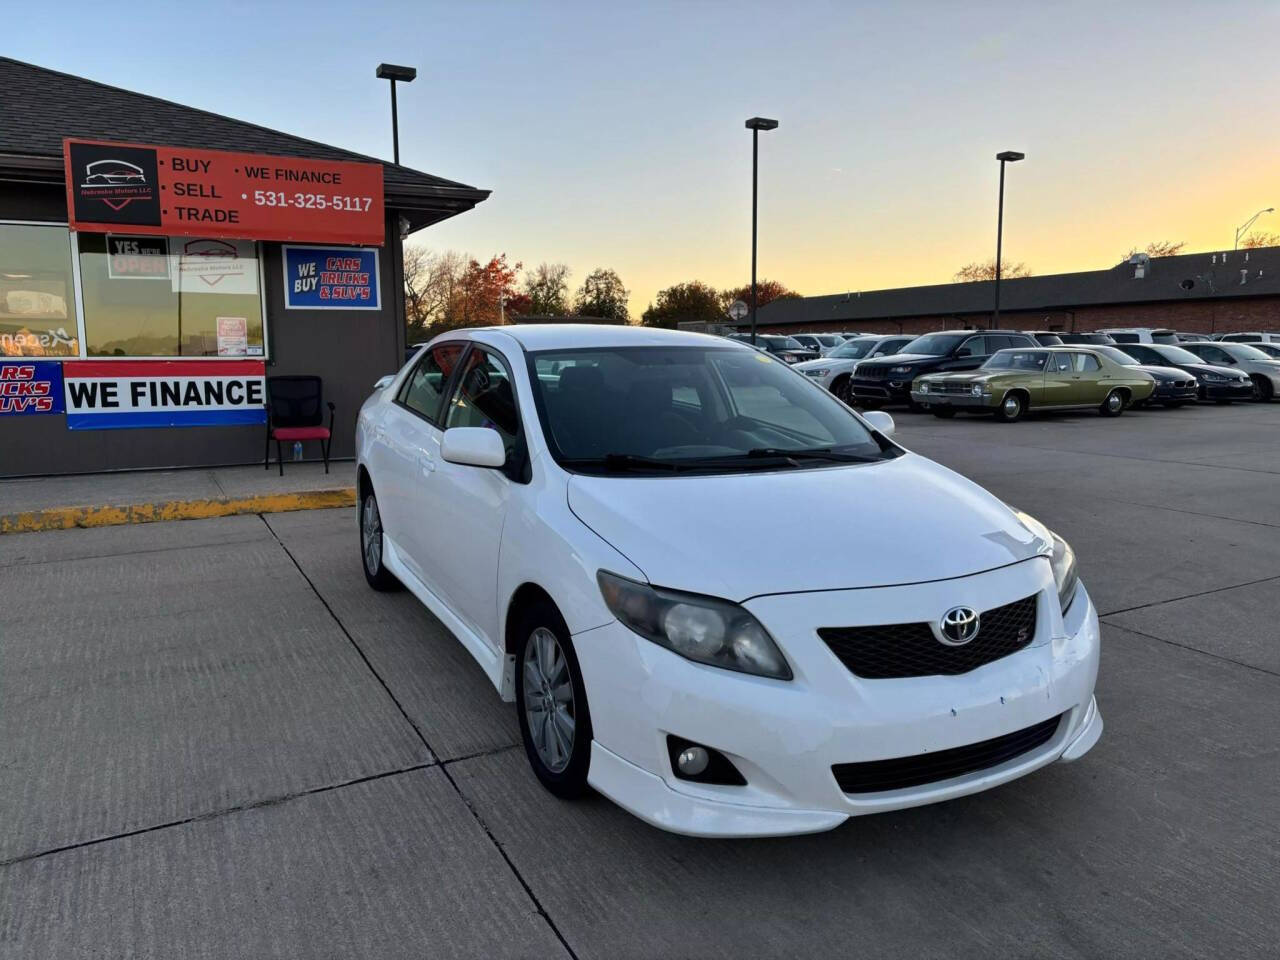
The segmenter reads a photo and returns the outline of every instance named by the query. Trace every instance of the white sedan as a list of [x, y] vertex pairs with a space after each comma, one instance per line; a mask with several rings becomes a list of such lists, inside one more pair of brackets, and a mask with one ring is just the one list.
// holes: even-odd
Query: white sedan
[[804, 361], [794, 365], [794, 369], [800, 371], [847, 403], [853, 404], [853, 396], [850, 390], [851, 378], [859, 361], [895, 354], [917, 337], [913, 335], [867, 335], [848, 340], [821, 359]]
[[986, 790], [1057, 761], [1077, 760], [1098, 741], [1103, 724], [1093, 696], [1099, 656], [1098, 617], [1065, 541], [964, 478], [895, 444], [887, 413], [857, 414], [775, 358], [722, 338], [632, 327], [561, 325], [460, 330], [435, 339], [363, 405], [356, 433], [361, 554], [366, 579], [377, 590], [404, 585], [449, 627], [516, 711], [528, 760], [539, 781], [563, 799], [593, 788], [641, 818], [666, 830], [705, 836], [781, 835], [831, 829], [851, 816], [920, 805]]
[[1232, 368], [1248, 375], [1253, 384], [1255, 400], [1272, 401], [1280, 391], [1280, 361], [1259, 350], [1254, 344], [1224, 341], [1190, 343], [1181, 345], [1207, 363]]

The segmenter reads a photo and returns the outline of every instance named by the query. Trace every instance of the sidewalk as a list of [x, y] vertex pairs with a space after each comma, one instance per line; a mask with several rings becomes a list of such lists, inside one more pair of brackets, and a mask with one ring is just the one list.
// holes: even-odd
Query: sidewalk
[[354, 505], [354, 468], [351, 462], [331, 463], [327, 476], [321, 463], [286, 463], [282, 478], [273, 463], [270, 470], [252, 466], [137, 472], [122, 472], [63, 477], [0, 480], [0, 534], [223, 516], [234, 514], [276, 512]]

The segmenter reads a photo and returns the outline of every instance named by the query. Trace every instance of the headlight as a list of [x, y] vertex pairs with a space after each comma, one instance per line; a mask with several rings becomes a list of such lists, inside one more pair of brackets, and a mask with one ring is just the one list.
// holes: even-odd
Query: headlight
[[831, 371], [825, 367], [820, 369], [809, 369], [804, 371], [807, 375], [817, 377], [826, 377]]
[[918, 388], [920, 393], [925, 394], [929, 393], [930, 389], [928, 382], [921, 382]]
[[1020, 521], [1039, 537], [1047, 537], [1052, 546], [1051, 565], [1062, 612], [1065, 614], [1075, 594], [1078, 583], [1078, 576], [1075, 556], [1074, 552], [1068, 543], [1037, 520], [1024, 512], [1011, 507]]
[[641, 636], [693, 661], [740, 672], [784, 680], [792, 679], [792, 672], [776, 644], [761, 624], [741, 606], [721, 599], [654, 588], [601, 570], [598, 574], [599, 587], [608, 608], [627, 627]]
[[890, 368], [890, 373], [903, 374], [912, 372], [912, 367], [908, 365], [898, 365]]
[[1200, 379], [1209, 382], [1221, 382], [1227, 379], [1215, 373], [1205, 372], [1198, 375]]
[[981, 397], [984, 392], [983, 385], [975, 382], [970, 389], [971, 395], [975, 397]]

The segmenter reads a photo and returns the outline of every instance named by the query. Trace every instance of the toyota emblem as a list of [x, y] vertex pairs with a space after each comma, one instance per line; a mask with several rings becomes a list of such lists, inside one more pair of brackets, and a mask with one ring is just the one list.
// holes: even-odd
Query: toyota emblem
[[962, 646], [972, 641], [979, 633], [980, 615], [970, 607], [958, 606], [950, 609], [943, 616], [939, 624], [939, 638], [942, 643], [951, 646]]

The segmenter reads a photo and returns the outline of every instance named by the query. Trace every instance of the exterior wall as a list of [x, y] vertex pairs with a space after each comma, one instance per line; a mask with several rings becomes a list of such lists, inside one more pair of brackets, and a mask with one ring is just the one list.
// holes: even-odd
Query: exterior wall
[[[1001, 328], [1087, 332], [1110, 327], [1168, 327], [1182, 332], [1219, 333], [1254, 331], [1280, 331], [1280, 297], [1261, 296], [1213, 300], [1201, 299], [1164, 303], [1085, 307], [1072, 310], [1046, 311], [1001, 311], [1000, 323]], [[955, 316], [929, 316], [873, 321], [832, 321], [803, 325], [759, 325], [759, 331], [773, 333], [837, 331], [879, 333], [924, 333], [938, 330], [990, 326], [990, 314]]]
[[[335, 402], [336, 414], [331, 456], [340, 458], [354, 455], [354, 424], [359, 408], [380, 376], [400, 369], [405, 351], [399, 238], [396, 211], [387, 211], [387, 244], [378, 253], [382, 307], [381, 311], [285, 310], [280, 244], [262, 243], [268, 346], [267, 375], [314, 374], [324, 378], [326, 399]], [[260, 426], [175, 428], [68, 431], [62, 415], [0, 416], [0, 476], [42, 475], [126, 469], [237, 464], [262, 462], [266, 430]], [[0, 183], [0, 219], [66, 221], [65, 192], [59, 188]], [[313, 442], [306, 445], [306, 456], [320, 456]]]

